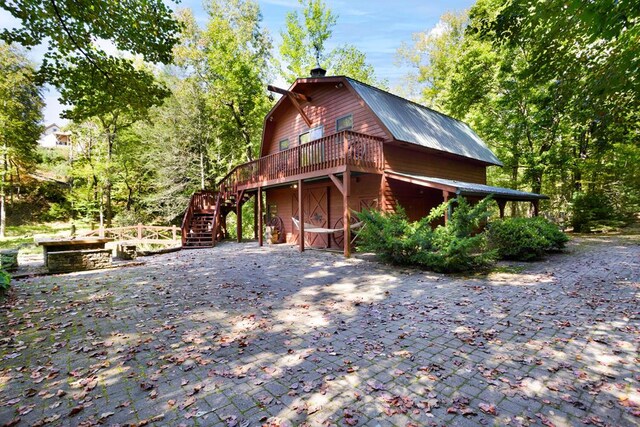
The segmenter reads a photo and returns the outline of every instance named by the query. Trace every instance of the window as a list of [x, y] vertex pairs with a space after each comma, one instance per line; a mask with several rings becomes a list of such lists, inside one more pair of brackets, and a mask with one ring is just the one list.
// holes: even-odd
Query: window
[[323, 132], [324, 128], [322, 125], [309, 129], [310, 130], [299, 135], [299, 144], [301, 145], [319, 139], [323, 137]]
[[353, 116], [354, 115], [351, 114], [341, 117], [336, 120], [336, 131], [339, 132], [345, 130], [349, 130], [353, 128]]
[[289, 141], [288, 139], [284, 139], [280, 141], [279, 142], [279, 150], [281, 151], [285, 150], [289, 148]]
[[323, 136], [323, 125], [316, 127], [309, 130], [310, 140], [311, 141], [322, 138]]

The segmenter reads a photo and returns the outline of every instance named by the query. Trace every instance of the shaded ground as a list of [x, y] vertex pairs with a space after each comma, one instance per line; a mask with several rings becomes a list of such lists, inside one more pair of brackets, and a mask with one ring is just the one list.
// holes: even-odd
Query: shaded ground
[[640, 275], [638, 238], [585, 238], [571, 244], [570, 253], [552, 256], [546, 262], [525, 264], [520, 273], [465, 278], [389, 268], [365, 259], [344, 260], [340, 255], [313, 251], [301, 254], [286, 246], [258, 248], [256, 244], [224, 244], [214, 249], [183, 251], [145, 259], [145, 266], [26, 279], [17, 282], [16, 300], [0, 311], [0, 424], [33, 425], [272, 425], [509, 425], [636, 425], [640, 419]]

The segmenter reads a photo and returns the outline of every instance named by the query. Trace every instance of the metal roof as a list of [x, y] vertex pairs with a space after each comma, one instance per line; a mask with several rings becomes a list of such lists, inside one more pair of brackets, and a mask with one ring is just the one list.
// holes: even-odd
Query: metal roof
[[464, 196], [483, 196], [493, 195], [495, 198], [520, 201], [547, 199], [548, 197], [544, 195], [511, 189], [502, 187], [498, 187], [475, 183], [439, 178], [408, 174], [391, 171], [384, 171], [389, 177], [403, 179], [419, 185], [423, 183], [436, 188], [451, 188], [455, 190], [456, 194]]
[[350, 78], [346, 78], [354, 89], [388, 129], [396, 140], [412, 143], [429, 148], [454, 154], [481, 161], [487, 163], [502, 166], [501, 162], [473, 130], [466, 124], [453, 118], [418, 104]]

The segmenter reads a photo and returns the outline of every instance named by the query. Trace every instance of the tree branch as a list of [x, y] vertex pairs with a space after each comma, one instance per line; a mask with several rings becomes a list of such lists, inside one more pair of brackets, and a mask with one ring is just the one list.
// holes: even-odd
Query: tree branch
[[80, 45], [76, 40], [72, 33], [67, 26], [65, 21], [62, 16], [61, 12], [57, 5], [55, 0], [50, 0], [52, 7], [53, 5], [54, 12], [64, 31], [78, 51], [106, 78], [109, 83], [113, 83], [111, 78], [109, 74], [102, 69], [95, 61]]

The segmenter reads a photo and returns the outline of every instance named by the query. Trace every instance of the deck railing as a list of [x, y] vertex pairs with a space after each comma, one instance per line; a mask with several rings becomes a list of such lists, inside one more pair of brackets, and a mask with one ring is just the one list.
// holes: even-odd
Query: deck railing
[[220, 188], [229, 191], [236, 191], [238, 185], [243, 185], [284, 178], [332, 169], [347, 165], [373, 170], [382, 170], [384, 166], [382, 138], [350, 131], [343, 131], [292, 148], [268, 155], [254, 161], [239, 165], [220, 181]]

